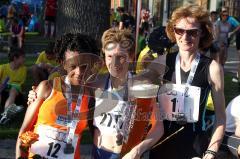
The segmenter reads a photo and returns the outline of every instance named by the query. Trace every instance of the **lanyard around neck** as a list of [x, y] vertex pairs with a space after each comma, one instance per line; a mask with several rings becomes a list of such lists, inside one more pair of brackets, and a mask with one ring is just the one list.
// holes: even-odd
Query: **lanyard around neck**
[[114, 90], [112, 86], [112, 82], [110, 76], [110, 74], [108, 77], [106, 81], [106, 83], [104, 89], [105, 90], [109, 91], [115, 94], [118, 98], [119, 99], [124, 99], [122, 100], [127, 101], [128, 99], [128, 84], [129, 76], [131, 79], [131, 73], [128, 73], [126, 78], [127, 78], [126, 82], [125, 83], [123, 88], [122, 88], [124, 92], [123, 93], [122, 98], [120, 95], [118, 92], [119, 91]]
[[[198, 52], [195, 58], [191, 67], [191, 69], [187, 80], [186, 85], [191, 85], [196, 71], [198, 65], [200, 60], [200, 55]], [[176, 58], [175, 67], [176, 80], [176, 84], [181, 84], [181, 74], [180, 67], [181, 69], [180, 62], [180, 57], [179, 52]]]
[[74, 112], [74, 118], [73, 116], [72, 107], [73, 109], [72, 99], [71, 84], [69, 79], [67, 75], [65, 79], [66, 90], [65, 94], [67, 99], [67, 124], [68, 130], [66, 140], [67, 138], [67, 144], [66, 146], [70, 144], [71, 146], [74, 137], [75, 129], [76, 131], [77, 121], [79, 121], [75, 119], [79, 119], [80, 112], [82, 99], [81, 88], [78, 97], [76, 106]]
[[[71, 121], [73, 118], [73, 111], [72, 113], [73, 106], [72, 97], [71, 86], [70, 81], [68, 77], [68, 75], [65, 79], [66, 90], [65, 95], [67, 99], [67, 111], [68, 119], [70, 116], [70, 121], [67, 122], [71, 122]], [[76, 106], [74, 112], [75, 113], [76, 113], [78, 117], [81, 108], [82, 96], [81, 89], [80, 89], [78, 97]]]

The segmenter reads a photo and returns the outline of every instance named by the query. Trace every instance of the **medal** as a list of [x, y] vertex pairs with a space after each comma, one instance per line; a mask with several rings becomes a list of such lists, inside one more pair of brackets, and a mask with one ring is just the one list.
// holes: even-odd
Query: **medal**
[[64, 154], [70, 154], [74, 153], [74, 148], [71, 143], [66, 143], [66, 145], [64, 149]]
[[[67, 141], [64, 150], [64, 154], [70, 154], [74, 153], [74, 147], [73, 147], [72, 143], [74, 136], [75, 131], [77, 126], [78, 120], [76, 120], [76, 117], [73, 117], [72, 106], [72, 101], [71, 86], [70, 82], [67, 76], [65, 79], [66, 88], [66, 92], [67, 104], [67, 124], [68, 130], [67, 137], [66, 135]], [[76, 106], [74, 112], [75, 114], [79, 114], [80, 112], [81, 107], [82, 97], [81, 93], [79, 93]]]
[[187, 123], [187, 119], [184, 113], [178, 113], [176, 116], [176, 122], [180, 125], [185, 125]]

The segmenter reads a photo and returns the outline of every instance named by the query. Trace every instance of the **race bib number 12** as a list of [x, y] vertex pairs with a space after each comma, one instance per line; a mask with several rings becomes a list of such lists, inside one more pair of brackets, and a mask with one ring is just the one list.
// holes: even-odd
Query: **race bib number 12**
[[[37, 132], [39, 135], [39, 140], [33, 144], [31, 145], [30, 152], [41, 156], [42, 157], [50, 159], [73, 159], [74, 157], [74, 153], [70, 154], [66, 154], [64, 153], [64, 149], [66, 145], [66, 136], [67, 136], [65, 131], [62, 131], [52, 127], [48, 126], [41, 125], [37, 127]], [[76, 135], [73, 139], [73, 140], [72, 144], [74, 148], [74, 152], [75, 152], [78, 138]]]

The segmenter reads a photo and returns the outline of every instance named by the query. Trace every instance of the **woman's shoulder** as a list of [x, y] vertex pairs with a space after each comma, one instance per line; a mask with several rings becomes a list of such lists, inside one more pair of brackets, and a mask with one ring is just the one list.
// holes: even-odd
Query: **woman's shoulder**
[[40, 82], [36, 90], [37, 93], [39, 97], [44, 98], [46, 99], [50, 94], [53, 87], [53, 81], [51, 80], [45, 80], [41, 82]]

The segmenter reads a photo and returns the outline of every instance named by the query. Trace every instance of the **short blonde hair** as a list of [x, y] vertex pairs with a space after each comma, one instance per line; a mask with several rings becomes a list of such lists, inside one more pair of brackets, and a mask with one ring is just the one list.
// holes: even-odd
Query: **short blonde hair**
[[129, 46], [127, 46], [127, 51], [129, 51], [129, 54], [134, 54], [135, 45], [135, 41], [131, 32], [129, 29], [124, 29], [120, 30], [116, 28], [111, 28], [107, 30], [103, 33], [103, 35], [101, 39], [102, 44], [102, 48], [105, 49], [106, 45], [113, 42], [120, 43], [124, 41], [128, 41], [129, 42]]
[[197, 20], [198, 23], [200, 23], [200, 29], [202, 30], [200, 38], [199, 47], [200, 51], [201, 50], [210, 46], [213, 40], [212, 28], [212, 24], [209, 17], [209, 12], [197, 5], [189, 5], [187, 6], [181, 7], [176, 9], [172, 14], [171, 18], [167, 24], [166, 29], [166, 31], [167, 35], [172, 42], [176, 42], [175, 34], [174, 31], [174, 27], [179, 20], [183, 18], [190, 17], [191, 17]]

